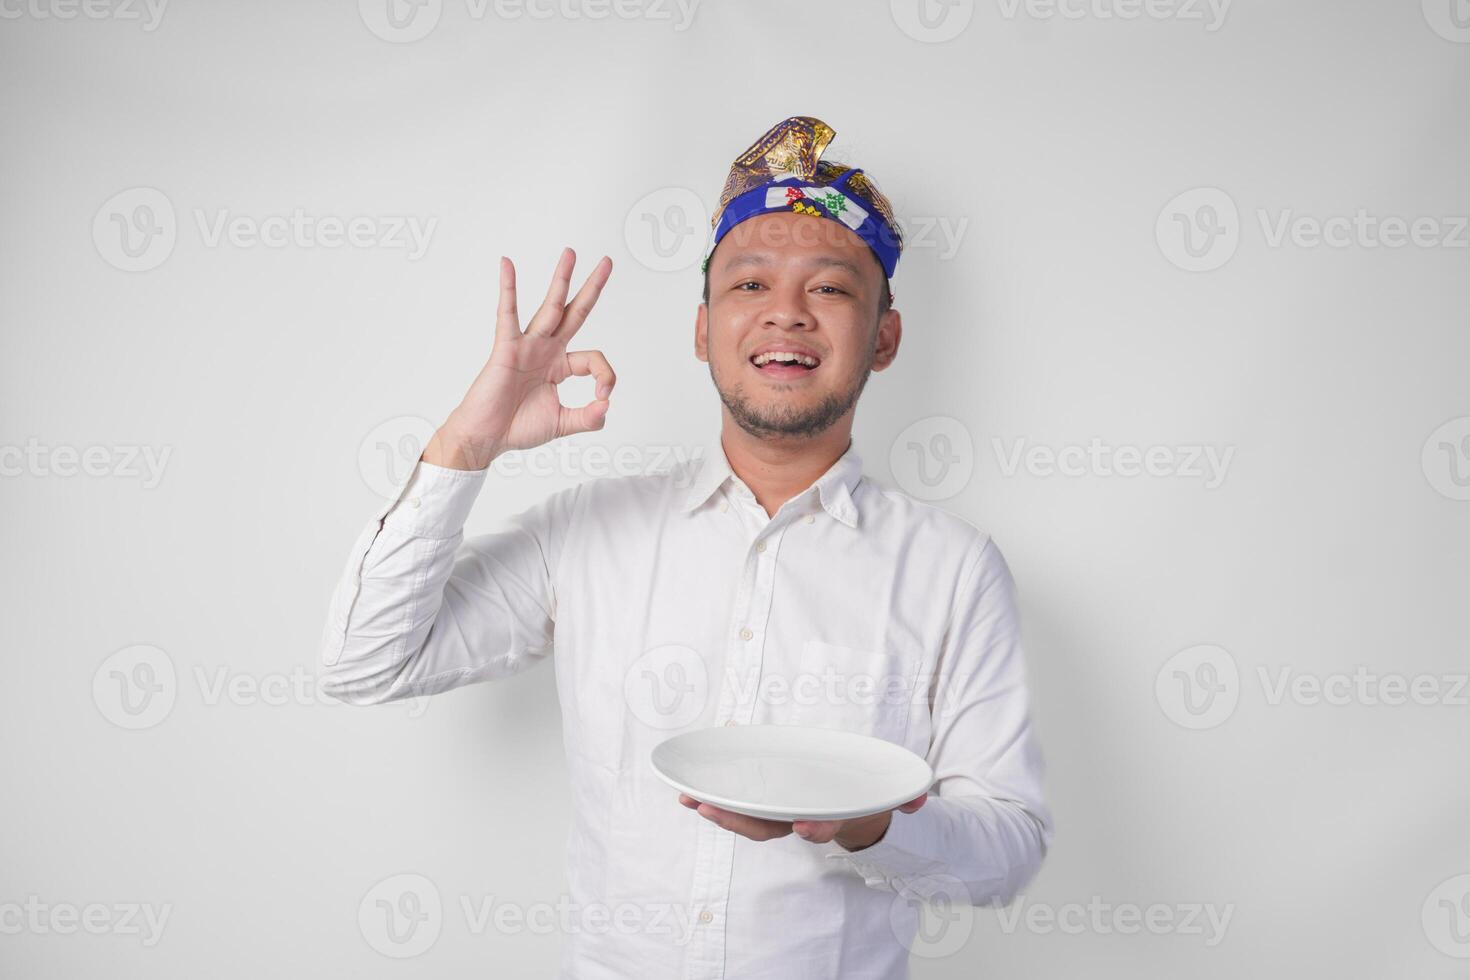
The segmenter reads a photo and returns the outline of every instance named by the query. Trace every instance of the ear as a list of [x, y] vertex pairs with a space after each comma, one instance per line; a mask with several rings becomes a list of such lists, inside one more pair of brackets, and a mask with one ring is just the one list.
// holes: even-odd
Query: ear
[[880, 371], [886, 368], [896, 357], [901, 339], [902, 331], [901, 316], [897, 310], [891, 308], [880, 317], [877, 335], [873, 366], [873, 370]]
[[697, 307], [694, 344], [697, 360], [708, 362], [708, 303], [701, 302]]

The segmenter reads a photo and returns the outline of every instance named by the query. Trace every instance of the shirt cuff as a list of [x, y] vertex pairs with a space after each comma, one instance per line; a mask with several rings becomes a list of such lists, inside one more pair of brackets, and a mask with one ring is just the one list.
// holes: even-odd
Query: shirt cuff
[[383, 524], [405, 534], [423, 538], [438, 539], [450, 538], [461, 532], [488, 473], [488, 468], [477, 470], [462, 470], [443, 467], [420, 460], [392, 503], [386, 507], [381, 517]]
[[936, 892], [948, 890], [942, 877], [944, 863], [922, 856], [931, 848], [937, 832], [934, 822], [942, 818], [933, 796], [915, 812], [893, 811], [889, 826], [881, 840], [859, 851], [849, 851], [836, 841], [827, 842], [827, 860], [849, 868], [862, 876], [870, 887], [911, 893], [920, 898], [929, 899]]

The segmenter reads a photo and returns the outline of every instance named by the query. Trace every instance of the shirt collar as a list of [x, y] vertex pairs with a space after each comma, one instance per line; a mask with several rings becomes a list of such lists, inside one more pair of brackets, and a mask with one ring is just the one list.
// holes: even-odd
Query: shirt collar
[[[850, 527], [857, 527], [857, 510], [852, 496], [862, 476], [862, 461], [855, 449], [855, 443], [850, 443], [848, 448], [813, 485], [822, 506], [831, 516]], [[689, 513], [704, 503], [726, 482], [735, 478], [717, 431], [706, 443], [702, 457], [690, 464], [695, 470], [680, 509], [684, 513]]]

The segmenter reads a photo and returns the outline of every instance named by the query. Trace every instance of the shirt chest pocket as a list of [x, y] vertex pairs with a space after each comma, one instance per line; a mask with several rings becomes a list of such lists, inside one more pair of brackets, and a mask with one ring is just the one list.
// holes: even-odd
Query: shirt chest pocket
[[874, 736], [903, 745], [909, 732], [911, 716], [919, 701], [915, 686], [919, 663], [917, 657], [898, 651], [873, 651], [808, 639], [801, 648], [798, 664], [790, 683], [789, 710], [784, 713], [791, 724], [838, 729]]

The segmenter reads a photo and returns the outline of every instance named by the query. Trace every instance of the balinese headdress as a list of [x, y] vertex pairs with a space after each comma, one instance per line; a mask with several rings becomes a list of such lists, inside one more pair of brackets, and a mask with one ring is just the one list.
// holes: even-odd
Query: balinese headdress
[[705, 269], [717, 244], [734, 226], [749, 218], [777, 211], [790, 211], [839, 221], [863, 239], [877, 256], [888, 278], [893, 277], [902, 247], [902, 234], [888, 201], [864, 170], [820, 159], [836, 132], [821, 120], [807, 116], [796, 116], [775, 125], [733, 162], [711, 223], [711, 235], [701, 268]]

